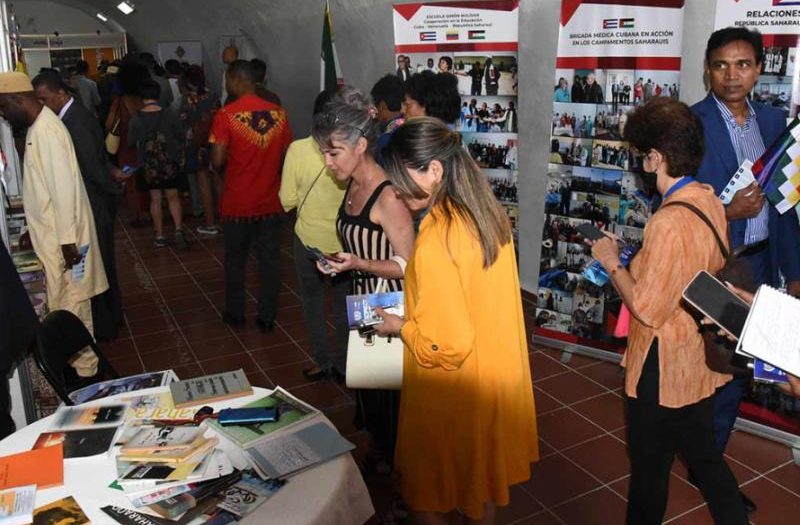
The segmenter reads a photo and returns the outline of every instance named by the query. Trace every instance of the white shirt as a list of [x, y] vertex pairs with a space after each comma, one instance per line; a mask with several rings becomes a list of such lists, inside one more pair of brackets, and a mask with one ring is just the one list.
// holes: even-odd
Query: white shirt
[[59, 119], [62, 121], [66, 113], [74, 102], [74, 97], [70, 97], [69, 101], [64, 105], [58, 114]]

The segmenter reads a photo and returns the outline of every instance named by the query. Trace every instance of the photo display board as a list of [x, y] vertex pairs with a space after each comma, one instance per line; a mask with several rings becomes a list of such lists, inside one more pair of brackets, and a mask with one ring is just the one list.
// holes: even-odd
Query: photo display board
[[519, 171], [517, 162], [519, 117], [517, 100], [518, 88], [518, 20], [519, 0], [492, 0], [494, 1], [396, 4], [394, 8], [395, 58], [396, 75], [405, 79], [408, 75], [426, 70], [438, 73], [450, 73], [456, 75], [461, 99], [461, 113], [454, 130], [461, 132], [464, 145], [486, 174], [498, 199], [506, 210], [516, 234], [518, 227], [517, 183]]
[[643, 230], [651, 214], [651, 202], [655, 192], [655, 181], [641, 175], [642, 159], [622, 140], [628, 113], [654, 96], [679, 97], [684, 0], [602, 1], [563, 0], [554, 85], [549, 159], [545, 183], [546, 199], [535, 334], [540, 337], [607, 351], [624, 351], [625, 341], [613, 337], [621, 302], [611, 285], [597, 286], [583, 277], [583, 269], [592, 262], [591, 251], [577, 233], [576, 227], [583, 223], [589, 223], [619, 236], [628, 244], [641, 247]]

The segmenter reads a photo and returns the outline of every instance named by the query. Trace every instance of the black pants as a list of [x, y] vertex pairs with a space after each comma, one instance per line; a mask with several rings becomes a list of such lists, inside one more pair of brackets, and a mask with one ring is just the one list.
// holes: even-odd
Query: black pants
[[[300, 288], [304, 317], [309, 334], [314, 359], [317, 366], [324, 369], [334, 367], [341, 373], [345, 372], [347, 346], [349, 331], [346, 308], [346, 297], [350, 291], [351, 283], [349, 274], [342, 274], [332, 278], [327, 278], [317, 269], [315, 256], [307, 250], [300, 239], [294, 234], [293, 248], [296, 271]], [[336, 352], [330, 351], [327, 335], [327, 321], [324, 298], [325, 298], [326, 281], [330, 281], [330, 289], [332, 294], [336, 331]]]
[[257, 220], [242, 220], [238, 222], [226, 222], [223, 227], [225, 251], [225, 288], [226, 292], [225, 307], [227, 313], [236, 317], [244, 317], [245, 297], [245, 269], [251, 243], [254, 245], [256, 258], [259, 266], [261, 283], [258, 298], [258, 319], [268, 323], [274, 321], [277, 311], [277, 303], [281, 277], [280, 270], [280, 233], [281, 219], [277, 214]]
[[637, 388], [637, 398], [626, 398], [629, 455], [631, 459], [631, 472], [626, 525], [661, 525], [667, 502], [670, 471], [676, 453], [681, 455], [697, 479], [697, 484], [708, 504], [715, 523], [719, 525], [748, 525], [748, 520], [739, 493], [736, 480], [716, 445], [713, 428], [714, 399], [710, 397], [691, 405], [675, 409], [663, 407], [658, 404], [659, 390], [658, 345], [656, 340], [650, 349]]
[[95, 338], [101, 341], [112, 341], [116, 339], [122, 322], [122, 301], [117, 276], [115, 257], [114, 228], [116, 219], [117, 205], [115, 196], [108, 196], [100, 195], [91, 200], [100, 252], [102, 256], [104, 268], [109, 286], [108, 290], [92, 298], [92, 314]]

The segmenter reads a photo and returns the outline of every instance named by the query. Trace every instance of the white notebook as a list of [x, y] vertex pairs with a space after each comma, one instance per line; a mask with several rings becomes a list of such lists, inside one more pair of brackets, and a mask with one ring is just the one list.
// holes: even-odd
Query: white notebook
[[771, 365], [794, 375], [800, 376], [800, 338], [797, 331], [800, 326], [800, 300], [766, 285], [761, 285], [756, 294], [737, 347], [737, 351], [760, 359]]

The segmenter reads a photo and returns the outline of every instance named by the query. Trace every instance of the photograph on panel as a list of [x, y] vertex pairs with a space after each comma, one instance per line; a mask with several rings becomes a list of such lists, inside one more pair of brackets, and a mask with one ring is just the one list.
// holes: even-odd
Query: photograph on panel
[[548, 171], [546, 176], [545, 197], [545, 213], [559, 215], [568, 215], [572, 184], [572, 173], [575, 168], [568, 166], [549, 164]]
[[554, 102], [594, 104], [602, 104], [606, 102], [605, 94], [606, 72], [600, 69], [557, 69], [556, 72], [553, 98]]
[[643, 228], [651, 216], [652, 202], [656, 190], [654, 183], [649, 184], [638, 174], [626, 172], [622, 175], [619, 214], [617, 224], [624, 226], [630, 226]]
[[537, 293], [537, 307], [557, 312], [563, 314], [571, 314], [573, 310], [573, 293], [563, 290], [540, 287]]
[[619, 237], [624, 245], [632, 245], [639, 249], [640, 249], [643, 243], [643, 228], [641, 228], [616, 224], [612, 232]]
[[591, 165], [595, 167], [607, 169], [630, 170], [630, 150], [627, 142], [617, 141], [599, 140], [595, 139], [593, 142], [593, 149], [591, 157]]
[[517, 170], [517, 157], [518, 153], [517, 148], [518, 141], [516, 135], [509, 134], [471, 133], [464, 133], [462, 139], [472, 157], [480, 167], [488, 169]]
[[792, 77], [766, 75], [762, 75], [758, 80], [754, 88], [752, 97], [755, 101], [778, 108], [785, 112], [788, 116], [790, 112], [790, 104], [792, 92]]
[[569, 213], [569, 217], [587, 220], [591, 221], [594, 225], [601, 229], [607, 229], [612, 223], [616, 223], [619, 212], [620, 197], [617, 195], [606, 195], [597, 193], [578, 192], [572, 192]]
[[536, 325], [542, 328], [569, 334], [570, 332], [572, 319], [570, 315], [561, 314], [557, 312], [543, 309], [537, 309], [536, 316]]
[[674, 100], [678, 100], [680, 95], [680, 71], [646, 70], [636, 70], [635, 74], [634, 93], [634, 104], [637, 105], [646, 102], [655, 96], [659, 96], [668, 97]]
[[503, 204], [518, 204], [517, 189], [518, 170], [485, 170], [486, 176], [496, 198]]
[[507, 96], [497, 97], [465, 97], [462, 101], [460, 120], [456, 122], [456, 130], [465, 133], [479, 132], [488, 133], [518, 133], [518, 111], [515, 97]]
[[598, 296], [593, 296], [587, 293], [584, 289], [579, 289], [575, 294], [573, 299], [574, 307], [572, 314], [572, 324], [571, 333], [579, 337], [590, 338], [598, 338], [602, 337], [602, 329], [604, 317], [604, 299], [600, 293]]
[[593, 143], [591, 139], [587, 139], [566, 137], [551, 137], [551, 150], [549, 160], [550, 163], [559, 164], [567, 164], [575, 166], [589, 167], [591, 165], [592, 147]]
[[465, 52], [461, 53], [455, 53], [453, 59], [455, 63], [454, 72], [459, 78], [459, 94], [473, 96], [490, 96], [505, 95], [516, 96], [518, 91], [518, 66], [516, 53], [510, 52], [495, 52], [484, 54], [476, 54], [472, 52]]
[[595, 132], [596, 112], [597, 106], [593, 105], [573, 103], [560, 103], [558, 102], [553, 104], [553, 110], [551, 128], [551, 135], [558, 137], [592, 138]]
[[[436, 73], [453, 73], [453, 61], [452, 54], [446, 53], [410, 53], [412, 54], [398, 55], [397, 64], [397, 75], [402, 78], [401, 74], [405, 75], [422, 72], [427, 70]], [[405, 62], [406, 68], [401, 71], [401, 62]], [[407, 80], [407, 78], [402, 79]]]
[[629, 115], [635, 108], [634, 106], [606, 104], [597, 106], [593, 129], [594, 133], [593, 137], [598, 139], [607, 140], [622, 140], [625, 126], [627, 122]]
[[593, 261], [591, 253], [591, 248], [583, 242], [569, 243], [559, 242], [556, 253], [556, 267], [564, 269], [567, 271], [577, 273], [582, 272], [585, 267]]
[[605, 101], [615, 107], [620, 106], [630, 105], [633, 89], [635, 70], [609, 69], [605, 71]]

